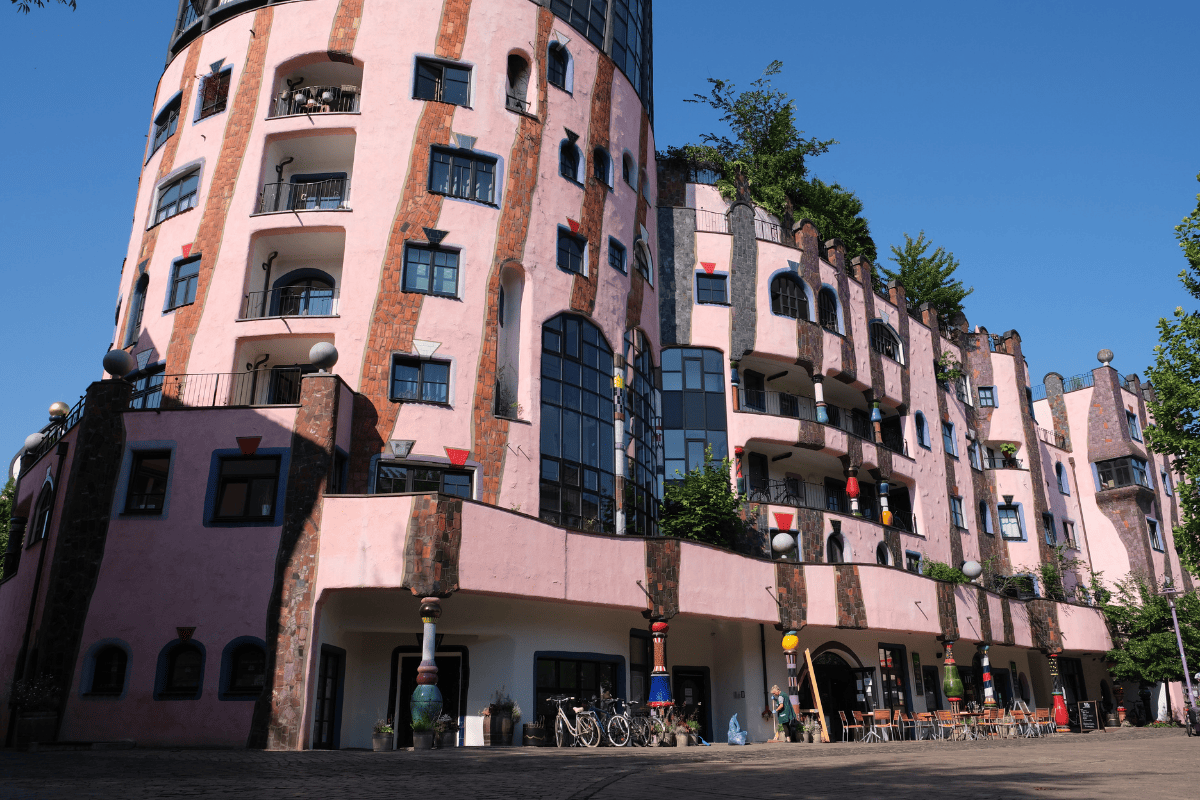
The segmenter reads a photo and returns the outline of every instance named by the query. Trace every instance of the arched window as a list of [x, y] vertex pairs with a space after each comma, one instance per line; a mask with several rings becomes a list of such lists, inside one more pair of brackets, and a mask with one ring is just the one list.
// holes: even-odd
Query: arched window
[[926, 420], [923, 414], [919, 411], [914, 414], [914, 419], [916, 431], [916, 437], [919, 445], [926, 448], [930, 448], [930, 442]]
[[625, 343], [625, 361], [634, 368], [627, 384], [628, 394], [626, 404], [628, 411], [627, 433], [633, 444], [633, 452], [628, 461], [626, 480], [627, 489], [625, 496], [626, 532], [637, 535], [651, 536], [655, 534], [661, 496], [658, 478], [658, 453], [654, 423], [658, 406], [652, 349], [646, 336], [639, 329], [626, 332]]
[[548, 522], [568, 527], [610, 532], [614, 530], [615, 490], [614, 463], [616, 454], [613, 421], [613, 352], [598, 328], [585, 318], [561, 313], [544, 324], [542, 333], [540, 471], [540, 518]]
[[819, 323], [821, 327], [836, 333], [839, 332], [838, 315], [838, 304], [836, 295], [829, 287], [823, 287], [818, 294], [818, 303]]
[[510, 419], [526, 418], [518, 401], [521, 325], [524, 277], [521, 268], [509, 266], [501, 271], [497, 310], [499, 326], [497, 346], [497, 367], [494, 406], [494, 416]]
[[523, 113], [528, 112], [527, 96], [529, 76], [529, 63], [521, 54], [509, 54], [507, 61], [506, 94], [506, 109]]
[[257, 695], [261, 693], [265, 683], [266, 655], [262, 647], [257, 644], [249, 642], [236, 647], [231, 656], [228, 684], [225, 690], [225, 694]]
[[843, 537], [837, 533], [829, 535], [827, 542], [827, 563], [836, 564], [845, 563], [844, 542]]
[[31, 544], [43, 540], [47, 537], [51, 521], [55, 495], [52, 484], [47, 480], [39, 494], [33, 517], [33, 524], [29, 526], [28, 543]]
[[799, 280], [789, 273], [783, 273], [773, 279], [770, 286], [772, 313], [800, 320], [808, 320], [808, 301], [803, 287]]
[[580, 162], [580, 153], [578, 148], [574, 144], [569, 141], [564, 141], [560, 147], [560, 175], [574, 182], [581, 183], [579, 174]]
[[106, 645], [96, 652], [94, 657], [93, 670], [90, 694], [113, 695], [120, 695], [124, 689], [127, 666], [127, 655], [124, 649], [116, 645]]
[[903, 364], [902, 350], [899, 340], [888, 326], [882, 322], [877, 320], [871, 322], [869, 328], [869, 339], [872, 347], [876, 352]]
[[880, 542], [877, 546], [876, 553], [877, 563], [881, 565], [890, 566], [892, 565], [892, 554], [886, 542]]
[[602, 147], [595, 147], [593, 153], [593, 175], [596, 180], [611, 188], [611, 160], [606, 150]]
[[334, 306], [335, 291], [332, 277], [323, 273], [315, 275], [316, 270], [297, 270], [296, 272], [285, 276], [276, 282], [270, 301], [271, 307], [271, 316], [328, 316], [335, 313]]
[[639, 238], [634, 244], [635, 267], [640, 275], [648, 282], [653, 283], [649, 252], [648, 246], [644, 240]]
[[149, 283], [149, 277], [146, 273], [138, 278], [130, 303], [128, 323], [124, 346], [127, 347], [136, 343], [140, 334], [146, 297]]
[[547, 72], [547, 79], [550, 84], [566, 91], [570, 91], [569, 78], [570, 55], [566, 48], [558, 42], [551, 42], [548, 49]]
[[202, 651], [192, 642], [175, 644], [166, 654], [161, 692], [163, 696], [196, 696], [200, 693], [204, 659]]
[[625, 182], [632, 187], [636, 188], [635, 184], [636, 178], [636, 168], [633, 160], [629, 153], [624, 153], [622, 159], [622, 175]]

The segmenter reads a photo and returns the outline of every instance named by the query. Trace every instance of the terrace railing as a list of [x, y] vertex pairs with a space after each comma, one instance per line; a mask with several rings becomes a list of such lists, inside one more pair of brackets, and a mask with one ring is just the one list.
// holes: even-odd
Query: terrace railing
[[783, 230], [781, 225], [755, 218], [755, 235], [757, 239], [779, 243], [783, 243]]
[[83, 416], [85, 405], [85, 398], [81, 397], [75, 405], [61, 421], [43, 432], [43, 440], [38, 446], [29, 452], [28, 457], [30, 459], [27, 463], [31, 465], [35, 463], [56, 446], [63, 436], [73, 428]]
[[305, 370], [299, 367], [252, 370], [236, 373], [180, 374], [164, 376], [158, 410], [246, 406], [291, 405], [299, 403], [301, 377]]
[[247, 293], [244, 298], [240, 319], [257, 319], [269, 317], [323, 316], [336, 316], [338, 312], [338, 289], [306, 287], [282, 287], [271, 290]]
[[265, 184], [259, 195], [259, 200], [255, 213], [261, 214], [282, 211], [323, 210], [344, 210], [349, 208], [348, 199], [350, 184], [348, 178], [331, 178], [319, 182], [303, 183], [271, 183]]
[[280, 92], [273, 102], [268, 116], [272, 118], [295, 115], [321, 113], [355, 113], [359, 111], [360, 88], [356, 85], [342, 85], [340, 86], [316, 86], [298, 87]]
[[702, 209], [696, 209], [696, 231], [730, 234], [729, 220], [725, 213]]

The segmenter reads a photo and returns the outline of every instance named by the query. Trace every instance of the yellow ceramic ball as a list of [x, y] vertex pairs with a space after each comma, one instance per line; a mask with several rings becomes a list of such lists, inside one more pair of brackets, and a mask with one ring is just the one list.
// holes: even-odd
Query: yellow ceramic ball
[[782, 638], [782, 646], [784, 650], [795, 650], [798, 644], [798, 637], [792, 633]]

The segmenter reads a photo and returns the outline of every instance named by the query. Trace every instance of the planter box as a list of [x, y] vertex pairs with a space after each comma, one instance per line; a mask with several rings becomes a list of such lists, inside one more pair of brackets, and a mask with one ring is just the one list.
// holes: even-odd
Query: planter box
[[18, 712], [15, 736], [15, 744], [19, 747], [27, 745], [32, 742], [47, 743], [55, 741], [55, 733], [57, 725], [58, 715], [56, 711], [38, 711], [36, 712]]
[[435, 733], [434, 731], [413, 731], [414, 750], [432, 750]]
[[387, 734], [385, 735], [373, 735], [372, 739], [373, 751], [378, 752], [391, 751], [393, 748], [394, 734]]
[[489, 713], [482, 716], [484, 746], [511, 746], [513, 739], [513, 731], [514, 727], [511, 712]]
[[536, 747], [549, 746], [550, 743], [547, 738], [544, 726], [537, 724], [531, 724], [527, 723], [522, 726], [522, 745]]
[[437, 735], [436, 740], [438, 749], [449, 749], [458, 747], [458, 739], [459, 733], [456, 729], [455, 731], [448, 731]]

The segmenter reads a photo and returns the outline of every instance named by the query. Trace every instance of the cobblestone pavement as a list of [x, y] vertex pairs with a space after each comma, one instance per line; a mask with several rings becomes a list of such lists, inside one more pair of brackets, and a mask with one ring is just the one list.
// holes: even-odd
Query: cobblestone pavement
[[883, 744], [757, 745], [736, 748], [721, 744], [707, 748], [560, 750], [545, 748], [474, 748], [423, 753], [402, 752], [378, 754], [360, 751], [283, 753], [205, 750], [47, 751], [32, 753], [0, 752], [0, 798], [158, 798], [191, 797], [248, 798], [505, 798], [573, 800], [627, 800], [632, 797], [672, 798], [853, 798], [857, 800], [965, 797], [974, 800], [1112, 798], [1151, 800], [1200, 799], [1200, 739], [1188, 739], [1182, 730], [1129, 730], [1028, 740], [956, 743], [916, 742]]

